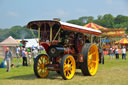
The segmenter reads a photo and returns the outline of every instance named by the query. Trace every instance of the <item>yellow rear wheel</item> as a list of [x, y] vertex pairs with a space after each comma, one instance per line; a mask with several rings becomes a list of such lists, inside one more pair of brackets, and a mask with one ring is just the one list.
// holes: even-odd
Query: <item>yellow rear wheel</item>
[[75, 73], [76, 66], [74, 58], [72, 55], [68, 55], [68, 54], [64, 56], [61, 61], [60, 66], [60, 71], [63, 78], [63, 79], [68, 80], [68, 79], [72, 79]]
[[96, 45], [94, 44], [87, 43], [89, 44], [86, 43], [82, 49], [82, 54], [84, 57], [84, 62], [80, 64], [81, 69], [83, 74], [85, 75], [89, 75], [92, 76], [96, 74], [98, 68], [99, 58], [98, 49]]
[[34, 72], [37, 77], [42, 78], [43, 78], [48, 76], [49, 70], [48, 70], [46, 65], [49, 63], [48, 56], [44, 54], [40, 54], [42, 55], [38, 55], [34, 64]]

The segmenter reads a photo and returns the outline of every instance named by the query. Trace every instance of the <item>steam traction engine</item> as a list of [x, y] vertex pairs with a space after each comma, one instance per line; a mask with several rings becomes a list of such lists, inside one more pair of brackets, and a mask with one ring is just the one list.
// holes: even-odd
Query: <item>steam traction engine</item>
[[76, 25], [63, 22], [59, 21], [45, 20], [41, 21], [33, 21], [28, 23], [27, 28], [32, 29], [38, 30], [39, 42], [39, 44], [43, 46], [45, 49], [47, 54], [41, 54], [37, 56], [36, 61], [34, 64], [34, 72], [37, 77], [39, 77], [43, 78], [48, 76], [50, 70], [51, 71], [55, 71], [61, 75], [65, 80], [70, 79], [72, 79], [75, 73], [75, 69], [81, 69], [84, 76], [85, 75], [91, 75], [91, 76], [96, 74], [98, 67], [99, 57], [98, 53], [98, 49], [96, 45], [88, 42], [87, 37], [86, 39], [86, 34], [95, 35], [101, 35], [101, 33], [100, 31]]

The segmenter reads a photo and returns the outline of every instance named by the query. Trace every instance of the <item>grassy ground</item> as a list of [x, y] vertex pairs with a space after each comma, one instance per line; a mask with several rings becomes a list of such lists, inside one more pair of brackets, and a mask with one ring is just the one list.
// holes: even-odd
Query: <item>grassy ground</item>
[[[99, 67], [97, 74], [94, 76], [83, 76], [81, 72], [81, 70], [76, 70], [76, 73], [73, 79], [71, 80], [63, 80], [62, 77], [55, 72], [51, 72], [47, 78], [42, 79], [36, 78], [33, 72], [33, 67], [32, 65], [27, 67], [18, 67], [12, 68], [10, 72], [6, 72], [6, 68], [4, 69], [0, 69], [0, 85], [44, 85], [42, 84], [47, 85], [128, 85], [128, 59], [126, 60], [122, 60], [120, 55], [120, 59], [118, 60], [115, 59], [111, 60], [110, 61], [109, 56], [105, 56], [105, 64], [103, 65], [100, 64]], [[15, 63], [16, 63], [14, 58], [13, 61]], [[0, 59], [0, 63], [2, 60], [3, 59]], [[22, 61], [21, 59], [20, 63], [20, 65]]]

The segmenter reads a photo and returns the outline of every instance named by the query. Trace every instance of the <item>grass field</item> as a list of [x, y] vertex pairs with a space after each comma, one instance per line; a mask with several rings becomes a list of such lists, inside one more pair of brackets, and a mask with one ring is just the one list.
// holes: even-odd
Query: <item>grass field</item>
[[[18, 67], [12, 68], [10, 72], [6, 72], [6, 67], [5, 69], [1, 69], [0, 67], [0, 85], [128, 85], [128, 60], [122, 60], [120, 55], [120, 59], [118, 60], [115, 59], [111, 60], [110, 61], [109, 56], [105, 56], [105, 64], [103, 65], [100, 64], [99, 67], [97, 74], [94, 76], [83, 76], [80, 69], [76, 70], [76, 73], [73, 79], [71, 80], [63, 80], [62, 77], [55, 72], [50, 72], [49, 76], [46, 78], [42, 79], [36, 78], [33, 72], [33, 66], [23, 67]], [[14, 64], [15, 63], [15, 59], [13, 59]], [[0, 63], [2, 60], [3, 59], [0, 59]], [[21, 60], [20, 65], [22, 61], [23, 60]]]

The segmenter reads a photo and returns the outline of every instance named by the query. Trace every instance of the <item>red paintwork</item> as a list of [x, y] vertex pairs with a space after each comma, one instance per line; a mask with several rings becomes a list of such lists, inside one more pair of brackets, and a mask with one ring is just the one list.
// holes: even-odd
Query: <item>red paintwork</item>
[[79, 61], [77, 62], [84, 62], [84, 56], [80, 54], [79, 57]]
[[59, 72], [60, 68], [59, 69], [60, 65], [58, 64], [48, 64], [46, 65], [49, 71], [50, 70], [58, 70]]
[[64, 50], [64, 54], [75, 54], [75, 52], [74, 48], [70, 49], [72, 48], [65, 48]]
[[46, 51], [47, 51], [47, 50], [50, 45], [50, 43], [42, 42], [40, 42], [40, 45], [42, 45]]

